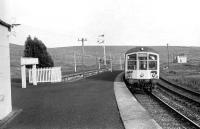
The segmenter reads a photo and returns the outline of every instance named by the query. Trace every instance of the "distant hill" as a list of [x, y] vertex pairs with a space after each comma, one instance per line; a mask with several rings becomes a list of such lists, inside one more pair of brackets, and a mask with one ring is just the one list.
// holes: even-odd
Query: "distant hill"
[[[48, 51], [54, 60], [55, 66], [61, 66], [62, 68], [63, 73], [69, 73], [73, 71], [74, 59], [74, 52], [75, 52], [77, 56], [76, 55], [77, 64], [79, 65], [78, 70], [80, 70], [82, 50], [80, 46], [77, 46], [73, 47], [67, 47], [49, 48]], [[20, 77], [20, 57], [23, 56], [24, 46], [20, 45], [12, 44], [10, 44], [10, 48], [11, 68], [11, 74], [13, 78], [18, 77]], [[181, 53], [183, 53], [188, 56], [189, 61], [194, 63], [199, 64], [200, 58], [200, 47], [184, 47], [170, 46], [169, 48], [170, 58], [170, 62], [172, 62], [172, 59], [173, 55], [177, 55]], [[103, 47], [99, 46], [85, 46], [85, 56], [84, 61], [85, 67], [91, 67], [88, 69], [95, 69], [96, 67], [96, 57], [103, 57]], [[124, 56], [124, 53], [129, 49], [135, 47], [133, 46], [106, 46], [106, 54], [108, 58], [110, 54], [111, 54], [115, 68], [119, 67], [120, 60], [119, 62], [120, 54], [123, 60]], [[152, 48], [159, 52], [160, 56], [160, 61], [163, 65], [163, 63], [167, 63], [167, 51], [166, 46], [154, 46], [150, 47]]]

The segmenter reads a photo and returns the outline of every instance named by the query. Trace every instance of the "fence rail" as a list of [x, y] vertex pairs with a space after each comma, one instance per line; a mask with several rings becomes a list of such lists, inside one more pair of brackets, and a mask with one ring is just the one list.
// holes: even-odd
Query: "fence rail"
[[[36, 81], [39, 82], [60, 82], [62, 81], [61, 68], [62, 67], [51, 67], [49, 68], [37, 68], [36, 71]], [[27, 70], [29, 71], [29, 83], [33, 83], [32, 70], [32, 69]]]
[[[53, 67], [49, 68], [37, 68], [36, 71], [36, 81], [39, 82], [55, 82], [68, 81], [82, 79], [80, 78], [92, 76], [97, 74], [100, 73], [107, 71], [109, 70], [107, 69], [94, 70], [86, 71], [85, 70], [84, 75], [83, 77], [83, 72], [77, 73], [69, 74], [62, 76], [61, 73], [61, 67]], [[29, 83], [33, 83], [32, 70], [33, 69], [30, 69], [28, 70], [29, 74]]]
[[86, 71], [85, 70], [84, 75], [83, 77], [83, 72], [70, 74], [63, 76], [62, 79], [63, 81], [67, 81], [80, 79], [84, 77], [87, 77], [95, 75], [99, 73], [101, 73], [109, 70], [107, 69], [99, 69], [101, 70], [96, 70]]

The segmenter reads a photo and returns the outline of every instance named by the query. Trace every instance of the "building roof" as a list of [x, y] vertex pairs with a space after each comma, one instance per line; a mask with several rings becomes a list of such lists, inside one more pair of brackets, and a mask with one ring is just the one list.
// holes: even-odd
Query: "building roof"
[[10, 31], [11, 28], [11, 25], [7, 23], [0, 19], [0, 25], [7, 27]]
[[147, 47], [136, 47], [131, 49], [130, 49], [125, 53], [127, 54], [135, 52], [151, 52], [159, 54], [158, 53], [158, 52], [151, 48]]
[[179, 55], [176, 57], [183, 58], [187, 58], [187, 56], [183, 55]]
[[183, 53], [181, 53], [177, 56], [187, 56]]

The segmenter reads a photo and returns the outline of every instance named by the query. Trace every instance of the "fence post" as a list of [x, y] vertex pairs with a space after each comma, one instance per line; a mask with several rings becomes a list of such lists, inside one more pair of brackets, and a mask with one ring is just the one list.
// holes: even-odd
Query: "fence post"
[[26, 70], [25, 65], [22, 65], [21, 68], [21, 72], [22, 84], [22, 88], [26, 88]]
[[36, 76], [37, 78], [36, 73], [36, 64], [34, 64], [32, 69], [32, 73], [33, 85], [37, 85], [37, 83]]
[[45, 68], [45, 82], [47, 82], [47, 68]]
[[59, 67], [59, 78], [60, 78], [59, 80], [61, 83], [62, 79], [61, 67]]

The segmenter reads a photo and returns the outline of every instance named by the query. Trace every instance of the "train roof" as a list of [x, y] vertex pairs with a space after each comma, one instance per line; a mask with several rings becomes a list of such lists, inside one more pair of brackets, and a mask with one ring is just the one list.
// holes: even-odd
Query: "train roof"
[[159, 54], [158, 53], [158, 52], [151, 48], [147, 47], [136, 47], [131, 49], [130, 49], [124, 54], [127, 54], [135, 52], [151, 52]]

